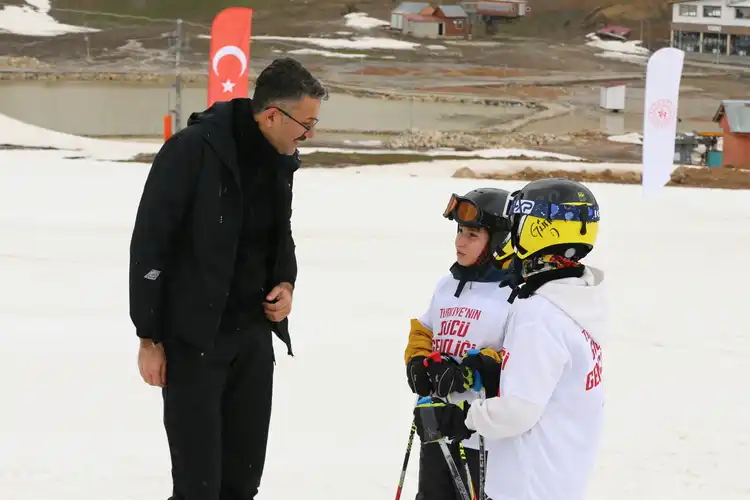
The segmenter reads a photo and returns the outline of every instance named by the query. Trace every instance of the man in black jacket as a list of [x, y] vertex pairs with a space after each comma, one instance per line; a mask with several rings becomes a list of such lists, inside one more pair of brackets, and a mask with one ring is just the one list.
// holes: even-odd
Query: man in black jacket
[[167, 140], [153, 161], [138, 208], [130, 249], [130, 314], [140, 341], [138, 366], [145, 383], [162, 387], [165, 425], [171, 454], [174, 500], [251, 500], [257, 494], [264, 466], [271, 409], [274, 356], [271, 332], [275, 332], [293, 354], [287, 324], [297, 272], [291, 217], [293, 175], [300, 164], [296, 145], [314, 133], [321, 101], [327, 97], [325, 89], [299, 62], [289, 58], [276, 60], [257, 77], [253, 98], [218, 102], [205, 111], [191, 115], [186, 128]]

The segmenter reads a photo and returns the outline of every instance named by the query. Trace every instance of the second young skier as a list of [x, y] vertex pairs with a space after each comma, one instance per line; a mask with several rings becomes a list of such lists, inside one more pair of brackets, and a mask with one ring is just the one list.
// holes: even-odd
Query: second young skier
[[[455, 241], [456, 259], [449, 273], [438, 282], [427, 310], [419, 319], [412, 319], [405, 359], [409, 386], [419, 396], [435, 395], [455, 402], [493, 396], [497, 391], [502, 334], [509, 309], [508, 297], [511, 291], [503, 282], [509, 278], [508, 268], [513, 255], [509, 233], [510, 225], [505, 213], [510, 195], [509, 191], [493, 188], [483, 188], [470, 191], [464, 196], [452, 195], [443, 216], [458, 224]], [[440, 443], [422, 443], [420, 450], [418, 492], [415, 500], [456, 500], [459, 496]], [[462, 442], [469, 467], [474, 491], [478, 491], [479, 467], [479, 441], [476, 435]], [[472, 391], [472, 374], [475, 370], [485, 374], [484, 387], [479, 393]], [[458, 440], [448, 445], [459, 471], [464, 471]], [[466, 359], [490, 365], [488, 370], [480, 370], [480, 365], [468, 367], [462, 362]], [[465, 356], [474, 350], [481, 350], [481, 355]], [[466, 489], [470, 489], [466, 477], [461, 475]]]

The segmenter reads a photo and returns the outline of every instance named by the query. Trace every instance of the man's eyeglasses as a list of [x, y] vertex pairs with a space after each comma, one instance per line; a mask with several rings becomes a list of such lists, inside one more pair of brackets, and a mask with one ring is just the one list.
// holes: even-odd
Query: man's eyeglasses
[[268, 109], [275, 109], [282, 113], [282, 114], [296, 123], [302, 127], [308, 132], [314, 127], [319, 123], [317, 118], [312, 118], [312, 123], [308, 124], [303, 123], [295, 118], [290, 114], [284, 110], [275, 106]]

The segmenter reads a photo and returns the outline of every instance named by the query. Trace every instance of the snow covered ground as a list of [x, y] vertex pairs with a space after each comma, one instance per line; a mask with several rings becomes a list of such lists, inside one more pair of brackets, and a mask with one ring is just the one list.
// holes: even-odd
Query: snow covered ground
[[368, 30], [391, 25], [389, 21], [377, 19], [369, 16], [365, 13], [359, 12], [355, 12], [344, 15], [345, 23], [347, 27], [359, 30]]
[[356, 53], [351, 53], [337, 52], [320, 49], [303, 48], [301, 49], [296, 49], [287, 51], [288, 54], [295, 55], [314, 55], [326, 57], [351, 59], [360, 59], [368, 57], [368, 54]]
[[56, 36], [69, 33], [97, 32], [99, 29], [69, 25], [57, 22], [50, 14], [51, 6], [50, 0], [26, 0], [24, 5], [5, 5], [0, 8], [0, 33], [9, 33], [19, 35], [46, 37]]
[[18, 146], [30, 148], [53, 148], [63, 150], [68, 157], [84, 157], [105, 160], [127, 160], [140, 153], [156, 153], [162, 144], [151, 142], [130, 142], [107, 140], [83, 137], [65, 133], [48, 130], [22, 122], [6, 115], [0, 113], [0, 146]]
[[[0, 416], [0, 499], [5, 500], [135, 500], [167, 498], [170, 489], [168, 452], [163, 430], [159, 391], [142, 384], [136, 366], [136, 337], [128, 317], [127, 274], [129, 237], [148, 165], [68, 158], [70, 151], [0, 150], [0, 385], [3, 395]], [[394, 496], [409, 429], [413, 399], [405, 382], [402, 356], [410, 318], [426, 309], [434, 285], [451, 264], [454, 227], [440, 216], [449, 195], [484, 185], [518, 188], [521, 182], [481, 181], [362, 167], [354, 169], [302, 170], [296, 175], [294, 225], [301, 271], [291, 321], [296, 357], [288, 358], [278, 342], [274, 410], [267, 462], [260, 499], [335, 499], [388, 500]], [[750, 340], [743, 314], [750, 271], [743, 265], [750, 242], [750, 207], [746, 192], [668, 188], [656, 199], [644, 202], [639, 186], [591, 185], [601, 204], [603, 220], [599, 244], [589, 260], [605, 270], [610, 290], [612, 331], [605, 349], [604, 381], [608, 393], [605, 437], [590, 496], [591, 500], [740, 500], [750, 495], [744, 475], [750, 442], [747, 414], [750, 404], [745, 378]], [[415, 495], [417, 453], [412, 456], [403, 498]], [[123, 157], [140, 147], [119, 143], [110, 145], [110, 155]], [[57, 139], [38, 129], [36, 141], [60, 145]], [[13, 129], [0, 128], [8, 143], [13, 143]], [[405, 203], [411, 217], [403, 219]]]
[[[372, 31], [390, 25], [389, 21], [373, 18], [365, 13], [357, 12], [344, 15], [343, 21], [346, 27], [355, 30], [357, 34], [351, 31], [337, 31], [332, 34], [336, 36], [314, 37], [290, 37], [275, 35], [252, 35], [252, 42], [281, 42], [302, 44], [315, 46], [320, 48], [304, 48], [290, 50], [286, 52], [293, 55], [313, 55], [331, 58], [359, 59], [377, 56], [370, 51], [393, 51], [416, 50], [422, 48], [423, 44], [379, 36], [363, 35], [364, 32]], [[423, 48], [432, 51], [447, 49], [441, 45], [428, 45]], [[336, 50], [359, 51], [359, 53], [345, 52], [336, 52]], [[201, 38], [209, 39], [211, 35], [197, 35]], [[378, 56], [384, 59], [392, 58], [394, 56]]]
[[[253, 35], [252, 39], [253, 43], [268, 41], [273, 41], [317, 46], [318, 49], [311, 48], [293, 49], [286, 52], [295, 55], [306, 54], [337, 58], [356, 58], [373, 57], [372, 53], [361, 53], [361, 51], [392, 51], [415, 50], [422, 45], [418, 43], [382, 37], [360, 35], [344, 34], [338, 32], [336, 37], [291, 37], [272, 35]], [[335, 50], [360, 51], [359, 53], [343, 52], [335, 52]], [[202, 38], [210, 39], [210, 35], [197, 35]]]
[[640, 63], [645, 64], [650, 56], [651, 52], [648, 48], [641, 46], [642, 41], [638, 40], [619, 41], [617, 40], [605, 40], [601, 39], [594, 33], [586, 34], [587, 46], [601, 50], [596, 56], [612, 59], [616, 59], [628, 62]]
[[608, 140], [615, 142], [629, 144], [633, 144], [642, 145], [643, 143], [642, 134], [635, 132], [628, 133], [619, 135], [613, 135], [608, 137]]
[[382, 37], [364, 36], [353, 36], [342, 38], [291, 37], [278, 36], [272, 35], [259, 35], [252, 37], [253, 42], [266, 40], [271, 41], [284, 41], [311, 44], [327, 49], [368, 50], [376, 49], [385, 50], [413, 50], [421, 45], [418, 43]]

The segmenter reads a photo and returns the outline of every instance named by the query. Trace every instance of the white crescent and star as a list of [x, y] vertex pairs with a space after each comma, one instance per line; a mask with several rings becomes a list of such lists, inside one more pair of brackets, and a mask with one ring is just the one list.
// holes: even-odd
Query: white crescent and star
[[222, 92], [225, 93], [232, 93], [236, 84], [230, 80], [228, 78], [226, 81], [222, 82]]
[[[242, 76], [247, 70], [247, 59], [244, 52], [239, 47], [231, 45], [221, 47], [219, 50], [217, 50], [212, 59], [212, 67], [215, 74], [219, 77], [218, 66], [222, 58], [226, 56], [233, 56], [241, 63], [241, 69], [238, 76]], [[224, 82], [222, 82], [222, 91], [225, 93], [229, 92], [229, 93], [233, 92], [236, 83], [228, 79]]]

